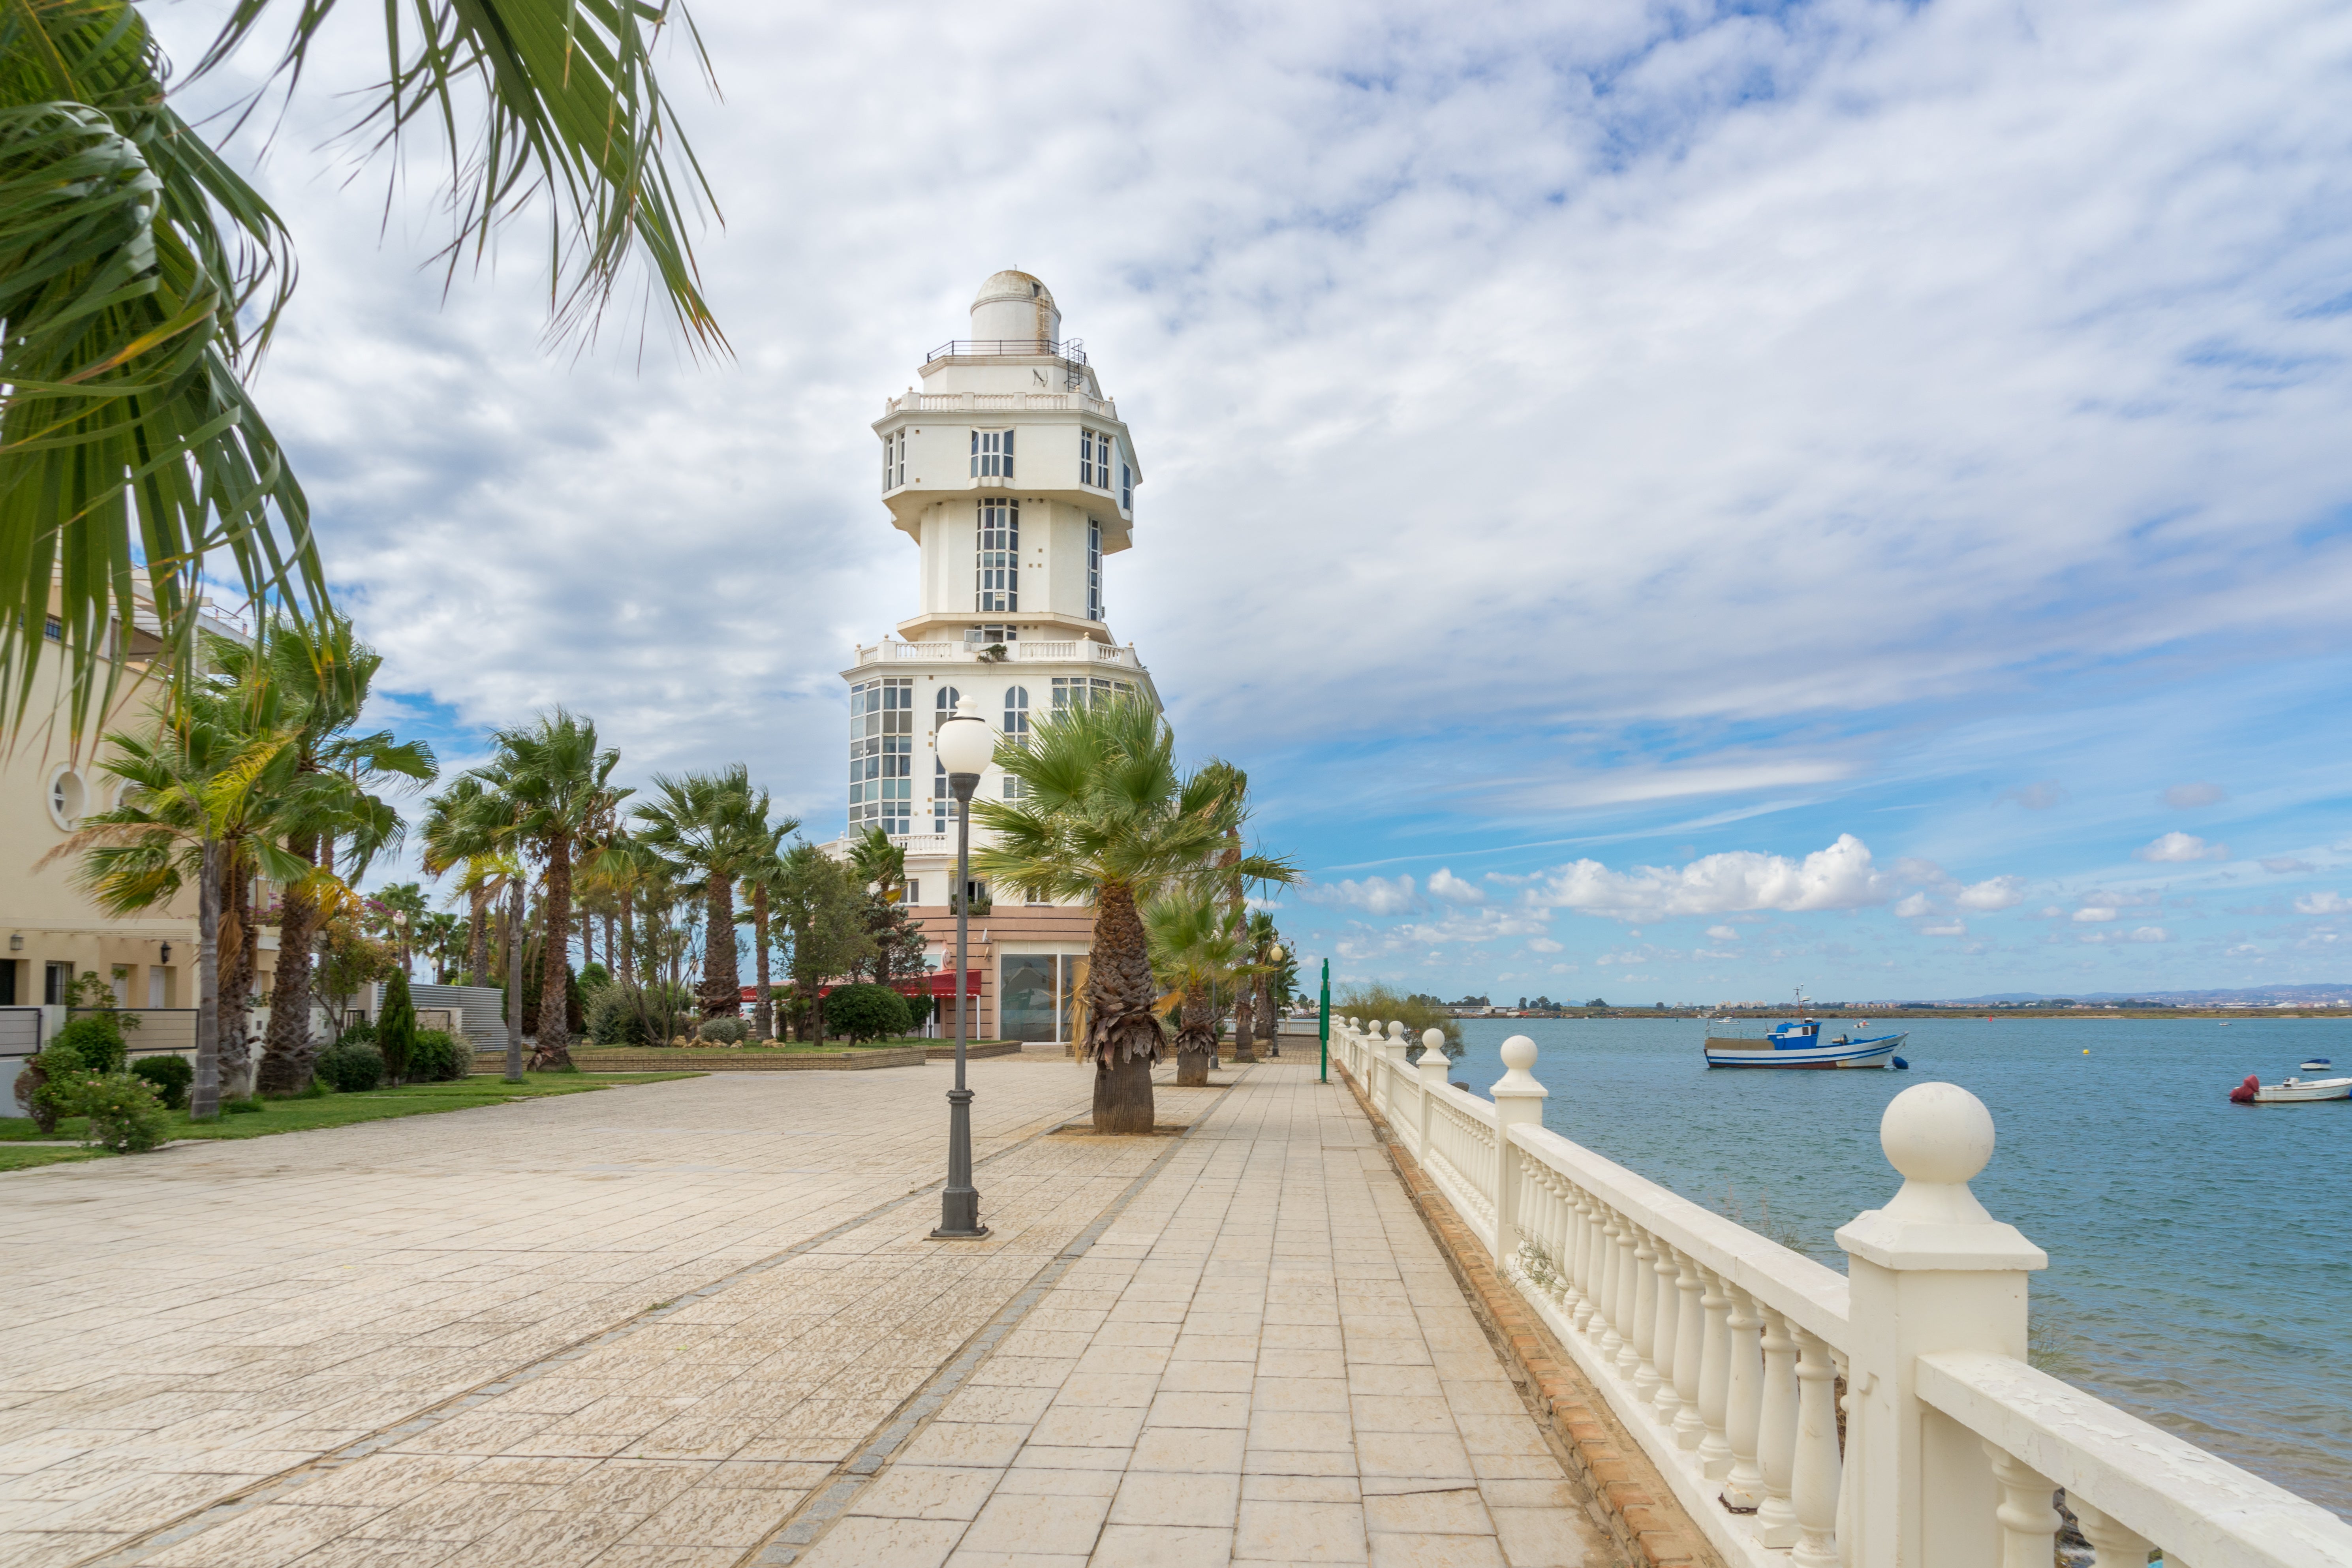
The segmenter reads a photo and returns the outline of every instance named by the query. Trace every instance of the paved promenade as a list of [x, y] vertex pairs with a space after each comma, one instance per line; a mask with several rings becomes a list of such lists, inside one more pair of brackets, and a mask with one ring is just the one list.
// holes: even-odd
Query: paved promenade
[[0, 1563], [322, 1568], [709, 1568], [741, 1564], [1343, 1563], [1563, 1564], [1610, 1562], [1347, 1092], [1285, 1062], [1234, 1071], [1230, 1089], [1160, 1091], [1162, 1122], [1197, 1121], [1186, 1137], [1103, 1140], [1053, 1132], [1085, 1113], [1087, 1079], [1059, 1060], [973, 1064], [985, 1244], [933, 1244], [947, 1069], [709, 1078], [0, 1177]]

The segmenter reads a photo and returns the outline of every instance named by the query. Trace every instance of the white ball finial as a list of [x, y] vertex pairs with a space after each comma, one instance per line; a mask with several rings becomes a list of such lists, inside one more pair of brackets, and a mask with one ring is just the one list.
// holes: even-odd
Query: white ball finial
[[1425, 1052], [1442, 1055], [1444, 1039], [1443, 1029], [1432, 1028], [1423, 1032], [1421, 1042]]
[[1538, 1100], [1548, 1097], [1548, 1090], [1528, 1072], [1538, 1056], [1536, 1044], [1527, 1036], [1512, 1036], [1504, 1042], [1500, 1054], [1507, 1071], [1490, 1088], [1489, 1096], [1500, 1106], [1505, 1100]]
[[1399, 1020], [1390, 1020], [1387, 1025], [1387, 1030], [1390, 1039], [1393, 1042], [1402, 1043], [1405, 1034], [1405, 1026]]
[[1906, 1089], [1889, 1103], [1881, 1121], [1881, 1145], [1891, 1164], [1908, 1180], [1933, 1185], [1966, 1184], [1983, 1170], [1995, 1150], [1995, 1127], [1989, 1110], [1976, 1096], [1956, 1084], [1928, 1081]]

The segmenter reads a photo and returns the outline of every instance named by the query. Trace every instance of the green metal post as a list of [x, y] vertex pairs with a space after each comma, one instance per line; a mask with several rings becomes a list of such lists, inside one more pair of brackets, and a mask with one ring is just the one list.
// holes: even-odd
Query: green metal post
[[1328, 963], [1327, 959], [1322, 961], [1319, 1017], [1320, 1063], [1318, 1082], [1328, 1083], [1330, 996]]

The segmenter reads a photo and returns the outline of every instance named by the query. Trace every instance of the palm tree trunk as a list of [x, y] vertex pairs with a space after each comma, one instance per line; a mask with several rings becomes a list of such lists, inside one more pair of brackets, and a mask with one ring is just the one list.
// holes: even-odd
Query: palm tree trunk
[[1238, 1064], [1255, 1060], [1255, 985], [1261, 982], [1254, 975], [1244, 982], [1237, 995], [1234, 1007], [1234, 1033], [1233, 1042], [1233, 1060]]
[[582, 948], [581, 970], [584, 971], [595, 963], [593, 943], [595, 921], [593, 915], [583, 910], [578, 919], [579, 937]]
[[191, 1120], [210, 1120], [218, 1114], [220, 1093], [219, 1026], [219, 942], [224, 863], [227, 858], [223, 842], [207, 835], [203, 840], [198, 904], [197, 1007], [194, 1022], [195, 1064], [188, 1108]]
[[698, 994], [704, 1018], [740, 1016], [740, 989], [732, 899], [732, 879], [713, 873], [709, 879], [706, 914], [704, 979]]
[[469, 891], [469, 920], [467, 947], [470, 983], [477, 987], [490, 984], [488, 937], [488, 890], [486, 885], [478, 882]]
[[[313, 947], [319, 922], [319, 906], [310, 892], [298, 887], [288, 887], [281, 899], [278, 951], [274, 972], [268, 1029], [256, 1082], [263, 1093], [292, 1094], [306, 1087], [316, 1053], [310, 1016], [313, 996]], [[290, 851], [315, 867], [319, 863], [320, 843], [316, 836], [305, 836], [287, 846]]]
[[1216, 1009], [1213, 993], [1204, 988], [1189, 989], [1181, 1010], [1181, 1027], [1175, 1043], [1178, 1055], [1178, 1087], [1206, 1087], [1216, 1046], [1213, 1026]]
[[570, 1068], [568, 1012], [569, 943], [571, 921], [571, 873], [569, 839], [560, 837], [550, 839], [542, 909], [544, 930], [540, 1010], [534, 1064], [541, 1068]]
[[218, 940], [219, 973], [215, 1012], [220, 1098], [239, 1100], [253, 1094], [255, 1075], [251, 1051], [249, 1003], [258, 967], [258, 926], [252, 914], [254, 879], [243, 845], [232, 845], [223, 879], [222, 921]]
[[759, 1040], [764, 1041], [773, 1037], [773, 1013], [771, 992], [771, 963], [768, 942], [769, 910], [766, 885], [762, 883], [754, 885], [752, 900], [757, 996], [754, 1011], [754, 1034]]
[[1087, 1016], [1083, 1055], [1097, 1066], [1092, 1103], [1096, 1132], [1149, 1134], [1154, 1113], [1150, 1071], [1164, 1044], [1160, 1023], [1150, 1010], [1154, 994], [1146, 933], [1130, 891], [1121, 885], [1104, 886], [1097, 899], [1087, 989]]
[[620, 896], [621, 959], [624, 971], [632, 981], [641, 979], [638, 970], [633, 913], [634, 900], [632, 892], [625, 886]]

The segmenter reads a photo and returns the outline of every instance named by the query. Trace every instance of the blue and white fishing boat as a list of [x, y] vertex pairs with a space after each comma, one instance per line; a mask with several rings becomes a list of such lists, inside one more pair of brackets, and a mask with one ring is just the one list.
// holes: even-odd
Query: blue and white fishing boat
[[1821, 1021], [1804, 1016], [1807, 1005], [1801, 987], [1797, 994], [1797, 1021], [1777, 1025], [1766, 1037], [1707, 1037], [1702, 1049], [1707, 1068], [1804, 1069], [1862, 1068], [1903, 1068], [1909, 1065], [1895, 1053], [1907, 1037], [1907, 1032], [1869, 1036], [1867, 1020], [1856, 1031], [1823, 1040]]

